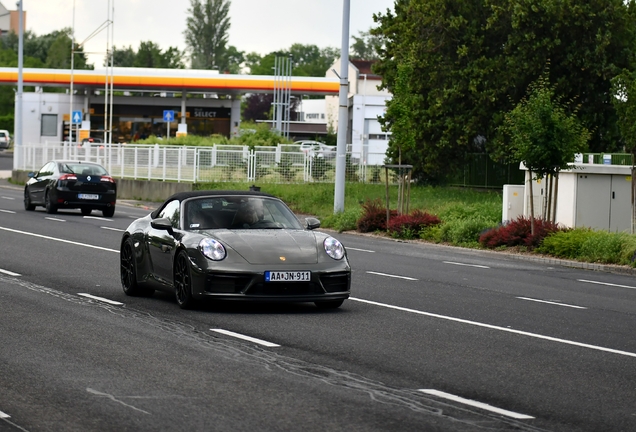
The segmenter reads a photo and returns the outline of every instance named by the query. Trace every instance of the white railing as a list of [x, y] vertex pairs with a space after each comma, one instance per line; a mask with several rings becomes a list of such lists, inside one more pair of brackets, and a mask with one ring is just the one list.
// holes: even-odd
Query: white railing
[[[32, 144], [15, 147], [14, 170], [37, 171], [49, 160], [80, 160], [100, 163], [116, 178], [202, 183], [207, 182], [251, 181], [270, 182], [333, 182], [335, 178], [335, 153], [324, 155], [315, 155], [302, 152], [298, 146], [282, 145], [275, 147], [256, 147], [251, 151], [248, 146], [216, 145], [209, 147], [166, 146], [141, 144], [112, 144], [88, 143], [81, 145], [73, 145], [69, 143], [49, 142], [42, 144]], [[361, 157], [361, 153], [347, 151], [346, 176], [347, 181], [377, 182], [384, 181], [380, 166], [367, 164]], [[366, 155], [369, 160], [384, 160], [384, 155]]]

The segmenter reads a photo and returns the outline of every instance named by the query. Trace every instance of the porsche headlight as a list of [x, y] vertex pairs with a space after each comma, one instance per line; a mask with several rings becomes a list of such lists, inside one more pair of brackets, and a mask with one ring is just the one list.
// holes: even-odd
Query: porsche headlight
[[199, 247], [204, 256], [212, 260], [217, 261], [223, 260], [226, 256], [226, 251], [224, 247], [221, 243], [216, 240], [209, 238], [204, 238], [199, 242]]
[[328, 238], [324, 240], [324, 244], [325, 252], [332, 258], [336, 260], [340, 260], [344, 257], [345, 251], [343, 245], [336, 239], [332, 237], [328, 237]]

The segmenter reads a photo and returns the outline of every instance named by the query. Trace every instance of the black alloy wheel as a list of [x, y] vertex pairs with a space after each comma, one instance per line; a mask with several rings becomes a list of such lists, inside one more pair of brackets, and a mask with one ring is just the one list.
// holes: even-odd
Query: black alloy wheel
[[30, 195], [27, 189], [25, 189], [24, 194], [24, 207], [26, 211], [31, 211], [35, 210], [35, 206], [31, 201]]
[[57, 206], [53, 201], [51, 195], [47, 189], [45, 197], [45, 203], [46, 213], [50, 214], [54, 214], [57, 213]]
[[81, 208], [81, 214], [85, 216], [89, 216], [92, 212], [92, 209], [90, 208]]
[[315, 305], [320, 309], [334, 309], [338, 308], [343, 304], [344, 300], [342, 299], [340, 300], [320, 301], [315, 302]]
[[174, 280], [175, 295], [178, 304], [181, 309], [191, 309], [194, 305], [195, 301], [192, 295], [192, 281], [189, 258], [186, 252], [182, 250], [178, 253], [175, 264], [173, 280]]
[[120, 254], [120, 275], [122, 287], [125, 294], [131, 296], [149, 296], [154, 293], [154, 289], [143, 287], [138, 284], [134, 249], [134, 240], [130, 237], [123, 243]]

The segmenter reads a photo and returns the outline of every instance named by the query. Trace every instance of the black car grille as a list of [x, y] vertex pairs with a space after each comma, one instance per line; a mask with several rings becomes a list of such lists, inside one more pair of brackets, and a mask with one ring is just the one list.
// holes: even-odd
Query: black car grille
[[205, 291], [212, 293], [241, 293], [246, 289], [252, 280], [254, 276], [239, 274], [206, 274], [206, 280]]
[[349, 291], [350, 287], [350, 273], [335, 273], [333, 274], [327, 274], [320, 277], [321, 282], [326, 292], [330, 293], [335, 292], [344, 292]]
[[324, 292], [320, 286], [312, 282], [278, 282], [262, 283], [263, 282], [253, 285], [246, 294], [253, 295], [278, 295], [282, 296], [291, 295], [299, 295], [324, 294]]

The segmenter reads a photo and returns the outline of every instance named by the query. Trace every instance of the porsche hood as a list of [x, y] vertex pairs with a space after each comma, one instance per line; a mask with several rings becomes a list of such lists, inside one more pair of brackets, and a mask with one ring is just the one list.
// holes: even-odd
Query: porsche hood
[[284, 262], [290, 264], [312, 264], [317, 263], [319, 250], [315, 234], [311, 231], [297, 230], [220, 230], [214, 232], [214, 237], [243, 257], [249, 264], [267, 264]]

